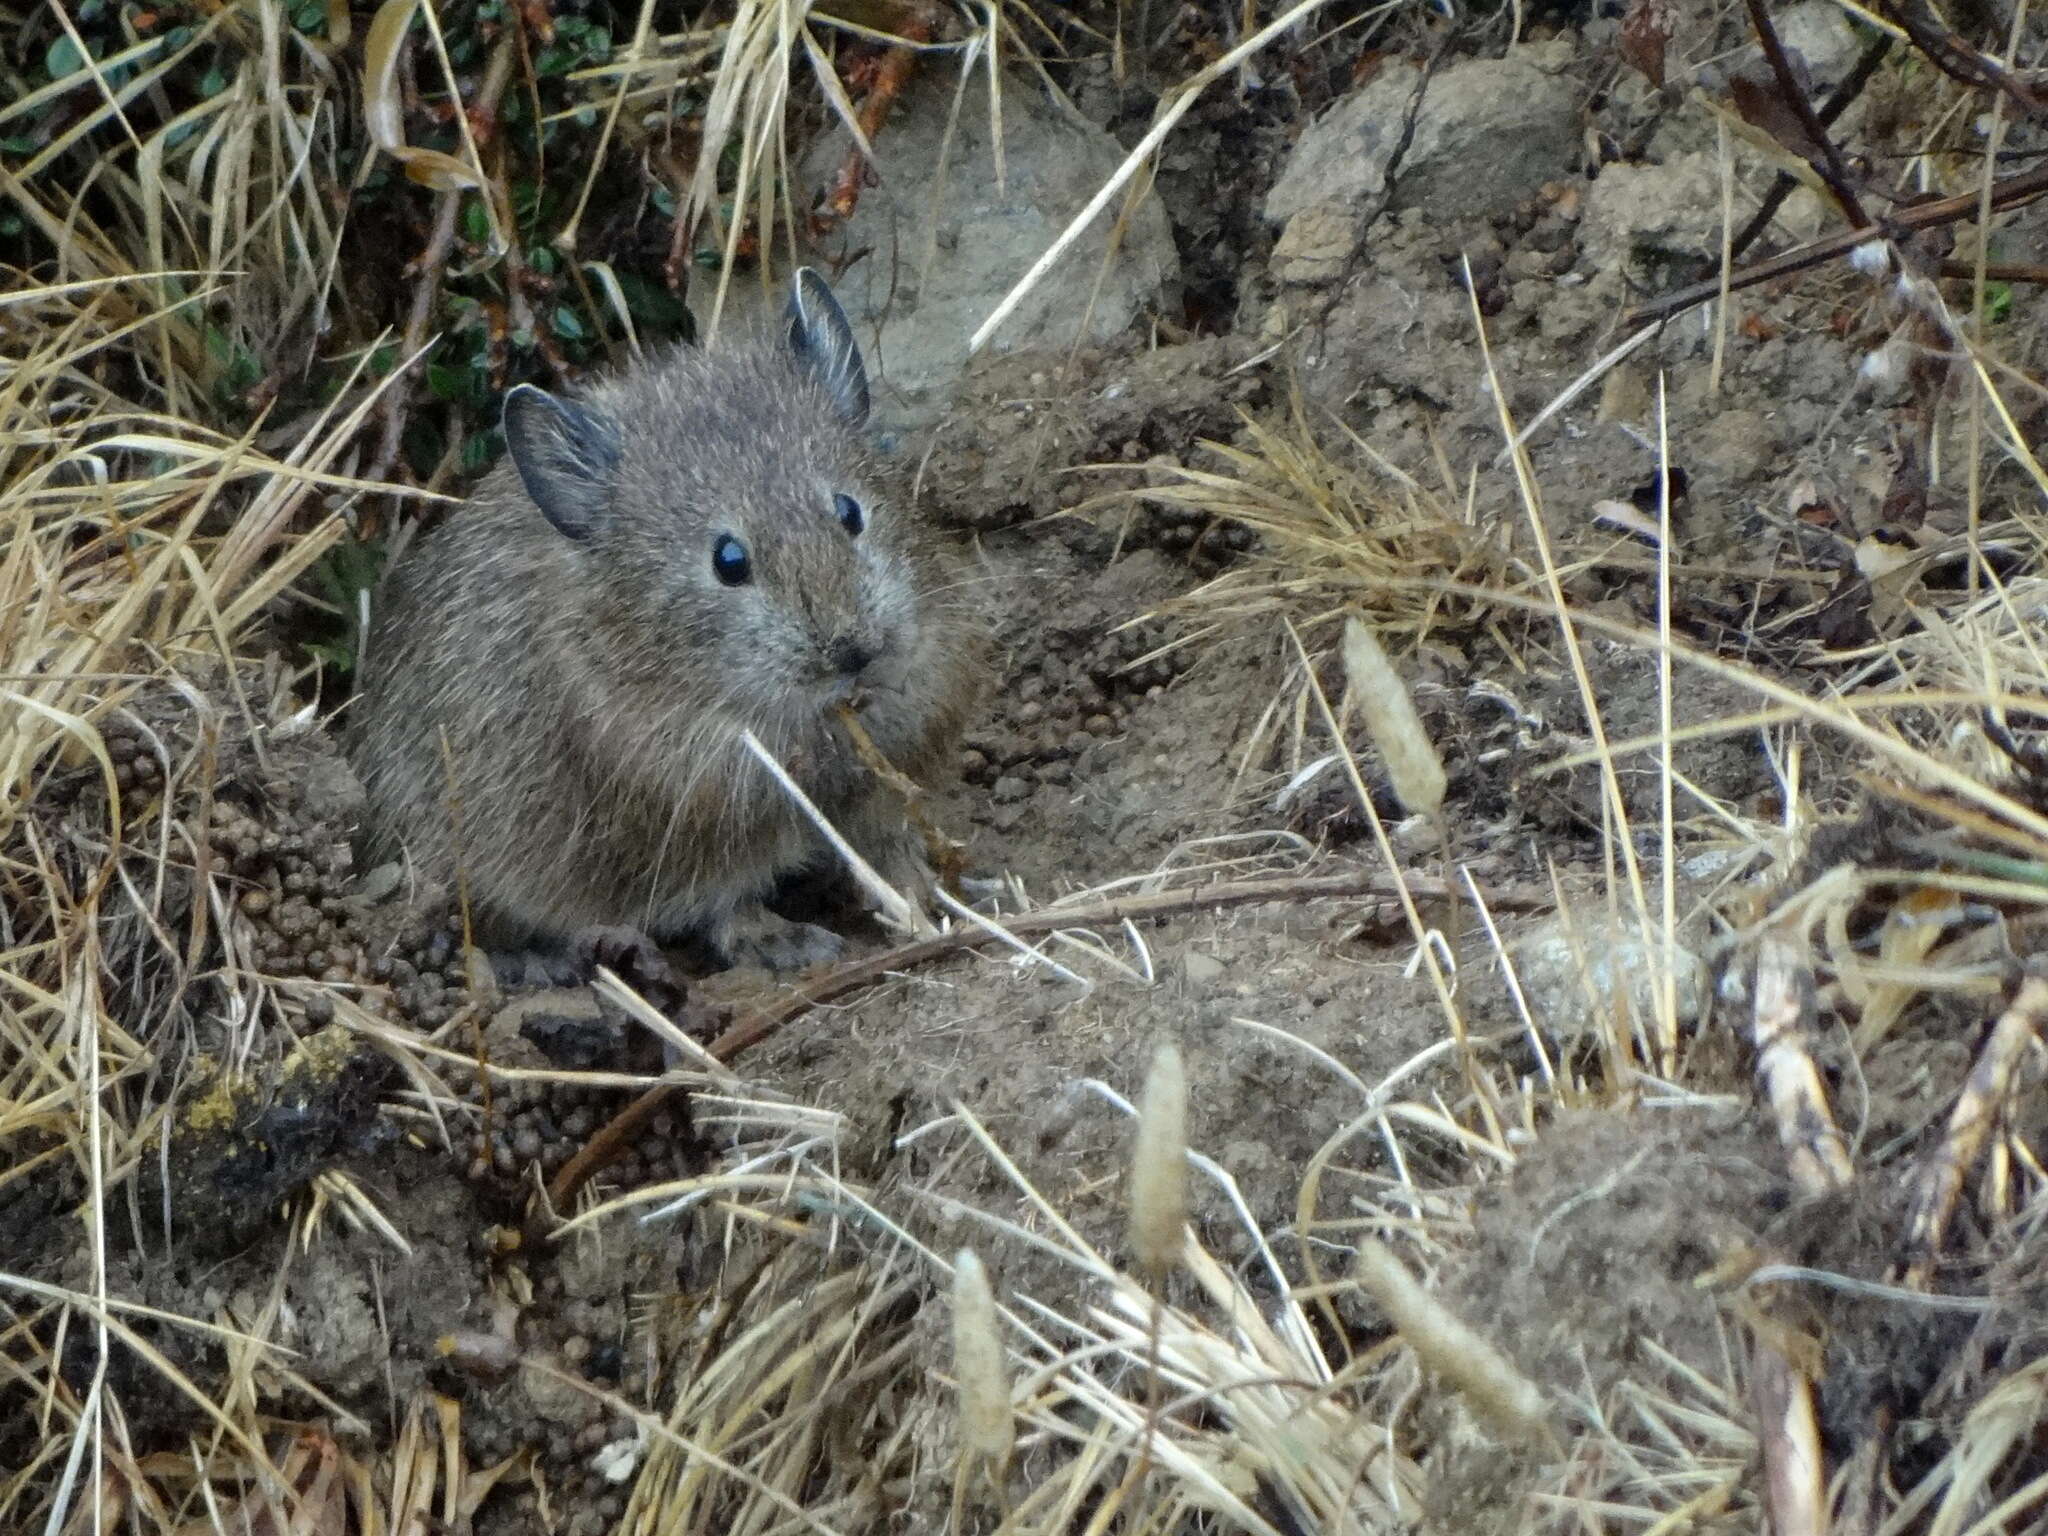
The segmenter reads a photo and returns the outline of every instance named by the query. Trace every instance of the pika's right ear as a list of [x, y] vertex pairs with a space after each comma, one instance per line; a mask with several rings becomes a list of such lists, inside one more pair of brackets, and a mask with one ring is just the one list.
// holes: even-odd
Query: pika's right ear
[[525, 490], [553, 526], [565, 536], [578, 541], [588, 536], [603, 513], [609, 497], [611, 475], [619, 460], [620, 442], [617, 426], [607, 418], [529, 384], [519, 384], [507, 393], [501, 419], [505, 440]]
[[812, 371], [843, 418], [856, 428], [865, 424], [870, 406], [869, 389], [864, 365], [849, 321], [824, 279], [808, 267], [796, 272], [785, 309], [785, 331], [788, 345], [800, 365]]

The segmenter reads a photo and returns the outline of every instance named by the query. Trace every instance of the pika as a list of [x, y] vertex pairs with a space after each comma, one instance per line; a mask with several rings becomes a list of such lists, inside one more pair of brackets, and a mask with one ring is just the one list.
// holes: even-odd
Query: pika
[[823, 279], [798, 272], [777, 325], [727, 350], [678, 347], [564, 398], [524, 384], [508, 392], [501, 421], [509, 453], [466, 504], [395, 563], [371, 626], [350, 751], [368, 795], [371, 852], [404, 857], [466, 898], [481, 944], [496, 955], [565, 956], [586, 933], [623, 927], [662, 941], [697, 933], [731, 961], [790, 971], [837, 955], [843, 941], [829, 930], [780, 918], [762, 904], [779, 877], [825, 866], [827, 851], [809, 820], [742, 745], [750, 730], [841, 832], [891, 881], [927, 889], [931, 875], [899, 802], [859, 760], [836, 710], [850, 704], [881, 753], [920, 782], [948, 763], [981, 680], [984, 635], [966, 591], [963, 564], [891, 494], [863, 432], [870, 404], [866, 371], [848, 321]]

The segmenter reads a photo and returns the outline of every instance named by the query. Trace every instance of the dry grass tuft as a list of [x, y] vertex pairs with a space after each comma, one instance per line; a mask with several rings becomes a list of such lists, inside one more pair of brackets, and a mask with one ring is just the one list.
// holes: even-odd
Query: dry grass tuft
[[1287, 614], [1306, 630], [1319, 632], [1355, 614], [1403, 650], [1439, 631], [1460, 631], [1491, 623], [1497, 616], [1489, 592], [1519, 590], [1527, 578], [1507, 547], [1478, 525], [1469, 507], [1456, 506], [1386, 461], [1348, 431], [1334, 452], [1310, 422], [1298, 396], [1285, 421], [1246, 419], [1239, 444], [1204, 442], [1200, 447], [1215, 467], [1167, 465], [1147, 469], [1147, 485], [1098, 495], [1076, 510], [1105, 518], [1149, 504], [1195, 513], [1213, 525], [1240, 524], [1259, 536], [1252, 553], [1220, 575], [1160, 611], [1192, 620], [1200, 634]]

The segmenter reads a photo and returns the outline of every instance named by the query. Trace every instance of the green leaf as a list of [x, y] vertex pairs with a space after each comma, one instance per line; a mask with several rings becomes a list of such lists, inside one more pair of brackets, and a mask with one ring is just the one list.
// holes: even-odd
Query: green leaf
[[530, 248], [528, 252], [528, 263], [532, 270], [541, 275], [552, 275], [558, 270], [559, 258], [552, 246], [537, 245]]
[[629, 311], [637, 324], [646, 329], [671, 332], [678, 330], [689, 323], [690, 317], [686, 306], [662, 286], [630, 272], [621, 272], [616, 275]]
[[228, 82], [226, 71], [216, 62], [205, 71], [199, 83], [199, 90], [202, 98], [211, 99], [226, 89]]
[[84, 68], [84, 60], [69, 35], [58, 38], [52, 42], [46, 52], [44, 62], [46, 71], [51, 81], [60, 80]]
[[466, 397], [468, 388], [465, 370], [441, 364], [429, 364], [426, 369], [426, 380], [429, 392], [434, 398], [445, 401], [458, 401]]
[[553, 318], [553, 327], [557, 335], [567, 339], [575, 340], [584, 338], [587, 334], [586, 326], [569, 304], [557, 305]]
[[488, 211], [481, 197], [473, 195], [465, 199], [462, 211], [463, 236], [472, 243], [481, 245], [489, 243], [491, 233], [491, 222]]
[[1984, 302], [1984, 319], [1991, 324], [2001, 323], [2009, 318], [2014, 302], [2013, 286], [2008, 282], [1998, 281], [1986, 283]]

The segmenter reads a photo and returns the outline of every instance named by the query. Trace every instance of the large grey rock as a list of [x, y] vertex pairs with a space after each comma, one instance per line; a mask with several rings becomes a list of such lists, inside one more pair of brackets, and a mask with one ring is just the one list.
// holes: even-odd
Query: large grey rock
[[[1506, 212], [1535, 193], [1545, 183], [1570, 173], [1582, 142], [1578, 89], [1569, 79], [1546, 67], [1557, 55], [1549, 48], [1523, 47], [1502, 58], [1467, 61], [1443, 70], [1428, 84], [1412, 139], [1398, 170], [1392, 208], [1417, 207], [1442, 220]], [[1355, 209], [1383, 195], [1387, 162], [1398, 144], [1420, 70], [1395, 65], [1330, 109], [1303, 133], [1265, 204], [1266, 219], [1283, 223], [1308, 208], [1328, 204]]]
[[[883, 426], [918, 424], [944, 413], [950, 387], [967, 369], [969, 338], [1120, 165], [1124, 153], [1110, 136], [1050, 100], [1039, 83], [1017, 75], [1005, 78], [1001, 100], [1004, 178], [997, 180], [985, 71], [977, 70], [960, 106], [950, 145], [945, 144], [958, 76], [932, 68], [906, 94], [875, 142], [880, 184], [864, 188], [854, 215], [826, 240], [826, 258], [858, 257], [832, 278], [835, 292], [854, 324], [874, 380], [876, 417]], [[1082, 336], [1099, 340], [1116, 335], [1167, 299], [1178, 281], [1178, 259], [1159, 200], [1147, 193], [1127, 222], [1106, 274], [1101, 267], [1124, 200], [1119, 193], [990, 340], [990, 351], [1069, 346]], [[826, 136], [804, 161], [801, 179], [811, 189], [825, 186], [848, 152], [844, 133]]]

